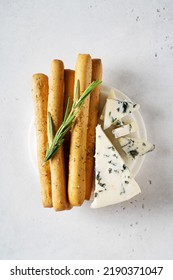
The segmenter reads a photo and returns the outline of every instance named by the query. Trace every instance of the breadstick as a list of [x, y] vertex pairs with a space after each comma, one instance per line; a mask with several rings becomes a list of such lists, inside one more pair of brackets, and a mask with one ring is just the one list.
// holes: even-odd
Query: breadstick
[[69, 97], [70, 99], [70, 110], [73, 102], [74, 89], [74, 85], [75, 71], [70, 69], [65, 69], [64, 72], [64, 113], [65, 111], [68, 99]]
[[47, 131], [47, 114], [48, 92], [48, 78], [46, 75], [42, 74], [34, 74], [32, 77], [32, 92], [34, 104], [35, 118], [36, 133], [37, 147], [37, 156], [39, 173], [40, 177], [41, 189], [42, 199], [42, 203], [44, 207], [52, 207], [51, 183], [50, 168], [49, 162], [42, 166], [45, 157], [47, 142], [48, 144]]
[[[86, 184], [86, 151], [87, 129], [88, 121], [89, 105], [90, 95], [85, 100], [83, 106], [80, 111], [78, 115], [75, 123], [73, 127], [71, 135], [70, 150], [69, 169], [68, 192], [68, 196], [70, 204], [74, 206], [80, 206], [83, 202], [85, 198]], [[91, 82], [92, 64], [90, 55], [86, 54], [79, 54], [77, 59], [75, 71], [75, 82], [74, 93], [76, 89], [77, 80], [79, 79], [80, 87], [80, 96]]]
[[[53, 60], [51, 66], [50, 78], [49, 85], [48, 108], [48, 112], [50, 112], [52, 118], [53, 124], [54, 132], [55, 134], [63, 120], [63, 113], [64, 91], [64, 66], [62, 61], [58, 60]], [[55, 211], [65, 210], [67, 206], [67, 196], [66, 183], [65, 172], [64, 153], [63, 146], [61, 146], [57, 153], [51, 158], [50, 163], [51, 172], [52, 192], [52, 200]], [[51, 139], [49, 139], [49, 144], [51, 144]]]
[[[86, 187], [86, 194], [85, 198], [88, 200], [90, 199], [93, 183], [94, 160], [95, 144], [95, 131], [98, 121], [99, 104], [100, 86], [97, 86], [90, 96], [89, 118], [88, 124], [87, 139], [87, 148], [86, 169], [87, 182]], [[92, 59], [92, 81], [97, 80], [97, 79], [102, 80], [102, 64], [101, 59]]]
[[[69, 110], [70, 112], [71, 108], [73, 102], [74, 84], [74, 80], [75, 72], [74, 70], [66, 69], [64, 71], [64, 114], [66, 109], [68, 98], [70, 98], [70, 103]], [[64, 148], [65, 166], [66, 174], [66, 178], [68, 175], [69, 157], [70, 149], [70, 139], [71, 135], [70, 131], [65, 135]]]

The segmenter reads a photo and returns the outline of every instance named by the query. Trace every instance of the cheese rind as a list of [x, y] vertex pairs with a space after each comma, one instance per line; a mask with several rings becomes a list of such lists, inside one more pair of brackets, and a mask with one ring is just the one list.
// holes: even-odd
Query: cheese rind
[[104, 122], [104, 130], [108, 128], [113, 124], [114, 124], [122, 118], [139, 109], [141, 105], [133, 103], [129, 101], [130, 102], [125, 101], [109, 99], [107, 99], [105, 107]]
[[117, 138], [130, 134], [131, 133], [132, 133], [136, 132], [138, 128], [136, 122], [130, 122], [132, 123], [122, 125], [122, 126], [115, 128], [117, 129], [112, 130], [112, 132], [116, 139]]
[[149, 152], [154, 150], [155, 146], [155, 145], [145, 140], [141, 139], [134, 138], [128, 137], [121, 137], [123, 138], [119, 138], [118, 140], [121, 146], [121, 147], [126, 154], [128, 158], [132, 159], [136, 159], [136, 158], [145, 154]]
[[139, 187], [137, 183], [133, 177], [132, 177], [128, 168], [119, 154], [115, 148], [105, 134], [102, 129], [100, 125], [97, 125], [96, 130], [96, 142], [95, 165], [95, 185], [94, 200], [91, 205], [91, 208], [98, 208], [118, 203], [129, 199], [141, 192]]

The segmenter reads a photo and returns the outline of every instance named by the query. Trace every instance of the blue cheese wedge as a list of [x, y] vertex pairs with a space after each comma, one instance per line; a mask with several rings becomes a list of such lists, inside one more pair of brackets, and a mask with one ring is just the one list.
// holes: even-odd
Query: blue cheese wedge
[[118, 140], [121, 146], [121, 147], [126, 154], [129, 159], [136, 159], [136, 158], [145, 154], [149, 152], [154, 150], [155, 146], [154, 144], [149, 143], [149, 142], [142, 139], [133, 138], [127, 137], [121, 137], [123, 138], [119, 138]]
[[128, 124], [123, 124], [119, 127], [116, 127], [118, 128], [112, 130], [112, 132], [116, 139], [117, 138], [122, 137], [131, 133], [133, 133], [137, 131], [138, 129], [136, 122], [132, 121], [134, 122], [132, 122]]
[[104, 130], [108, 128], [113, 124], [114, 124], [122, 118], [139, 109], [141, 105], [130, 102], [117, 100], [109, 99], [107, 99], [105, 107], [104, 122]]
[[[108, 99], [114, 99], [115, 101], [116, 97], [116, 94], [114, 90], [115, 89], [111, 89], [109, 95], [108, 94]], [[104, 120], [105, 110], [105, 106], [107, 105], [104, 105], [102, 112], [100, 116], [100, 119], [103, 120]]]
[[91, 208], [98, 208], [118, 203], [128, 200], [141, 192], [140, 188], [134, 178], [132, 177], [128, 168], [119, 154], [115, 148], [105, 134], [102, 129], [100, 125], [97, 125], [96, 130], [96, 141], [95, 164], [95, 184], [94, 199], [91, 205]]

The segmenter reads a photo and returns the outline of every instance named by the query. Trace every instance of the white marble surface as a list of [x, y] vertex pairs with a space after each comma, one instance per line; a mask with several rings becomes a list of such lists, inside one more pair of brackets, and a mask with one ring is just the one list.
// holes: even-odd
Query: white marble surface
[[[0, 152], [1, 157], [0, 166], [1, 175], [0, 186], [0, 259], [173, 259], [173, 253], [173, 157], [173, 112], [172, 108], [173, 102], [173, 0], [167, 0], [125, 0], [101, 0], [70, 1], [64, 0], [44, 0], [18, 1], [0, 0]], [[156, 151], [147, 155], [142, 169], [137, 177], [143, 193], [129, 202], [97, 210], [91, 210], [88, 203], [71, 211], [56, 213], [50, 209], [43, 209], [41, 205], [39, 184], [38, 179], [30, 161], [27, 142], [29, 125], [33, 116], [33, 107], [31, 95], [31, 75], [36, 72], [44, 72], [49, 75], [50, 62], [54, 58], [59, 58], [63, 60], [67, 68], [73, 68], [78, 52], [102, 58], [104, 71], [103, 81], [113, 85], [123, 91], [133, 100], [141, 104], [141, 111], [147, 127], [148, 139], [156, 144]]]

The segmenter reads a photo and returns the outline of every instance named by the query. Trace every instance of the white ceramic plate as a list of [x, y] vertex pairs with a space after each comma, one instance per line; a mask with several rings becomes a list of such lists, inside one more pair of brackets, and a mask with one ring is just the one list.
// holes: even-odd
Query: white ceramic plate
[[[110, 130], [108, 128], [107, 133], [107, 134], [120, 153], [123, 158], [131, 171], [134, 177], [136, 176], [140, 169], [142, 165], [144, 158], [144, 156], [131, 161], [128, 161], [124, 154], [121, 150], [117, 145], [117, 141], [113, 136]], [[28, 141], [29, 150], [31, 161], [33, 166], [37, 173], [37, 165], [36, 144], [36, 138], [35, 133], [34, 118], [31, 122], [29, 130]], [[101, 115], [101, 113], [103, 108], [107, 97], [111, 89], [114, 89], [117, 98], [121, 100], [124, 100], [131, 101], [130, 98], [125, 95], [125, 94], [111, 86], [106, 84], [102, 84], [101, 88], [100, 101], [99, 111]], [[147, 140], [147, 137], [145, 125], [142, 117], [139, 111], [137, 111], [128, 116], [126, 120], [133, 120], [137, 123], [138, 127], [138, 131], [137, 132], [132, 134], [133, 137], [143, 138], [141, 139]]]

